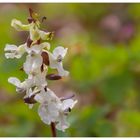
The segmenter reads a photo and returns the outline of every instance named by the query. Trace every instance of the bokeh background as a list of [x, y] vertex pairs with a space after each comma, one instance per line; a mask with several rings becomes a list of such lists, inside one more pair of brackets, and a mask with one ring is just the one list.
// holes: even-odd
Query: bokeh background
[[71, 127], [64, 133], [60, 131], [56, 131], [58, 136], [81, 137], [95, 137], [140, 136], [140, 4], [93, 4], [62, 4], [58, 3], [49, 4], [45, 3], [39, 4], [8, 4], [1, 3], [0, 6], [0, 136], [13, 137], [13, 136], [17, 137], [34, 136], [47, 137], [51, 136], [50, 127], [41, 121], [37, 113], [38, 104], [31, 110], [28, 107], [23, 101], [21, 96], [15, 92], [15, 87], [7, 82], [8, 77], [15, 76], [22, 80], [27, 76], [23, 72], [19, 70], [25, 60], [25, 57], [19, 60], [15, 59], [5, 59], [4, 54], [4, 48], [6, 43], [15, 44], [19, 45], [24, 43], [28, 34], [25, 32], [16, 32], [10, 25], [11, 20], [14, 18], [20, 19], [23, 23], [27, 23], [28, 12], [28, 8], [31, 8], [42, 16], [46, 16], [47, 20], [42, 23], [42, 29], [50, 31], [55, 31], [54, 39], [51, 41], [52, 49], [58, 45], [61, 45], [69, 48], [68, 54], [64, 61], [64, 68], [70, 71], [70, 76], [59, 81], [50, 81], [49, 86], [59, 97], [75, 93], [75, 99], [78, 99], [78, 103], [71, 113], [68, 119], [71, 125]]

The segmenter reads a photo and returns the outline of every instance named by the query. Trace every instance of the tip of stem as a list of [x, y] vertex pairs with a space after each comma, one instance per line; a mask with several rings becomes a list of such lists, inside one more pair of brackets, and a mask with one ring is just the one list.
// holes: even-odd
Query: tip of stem
[[56, 137], [56, 132], [55, 123], [53, 122], [51, 122], [51, 127], [52, 137]]
[[30, 17], [32, 17], [33, 11], [30, 7], [29, 10]]

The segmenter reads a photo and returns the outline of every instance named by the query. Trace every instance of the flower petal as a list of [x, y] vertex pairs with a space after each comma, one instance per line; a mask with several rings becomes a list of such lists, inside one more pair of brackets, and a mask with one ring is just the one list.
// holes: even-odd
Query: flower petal
[[47, 49], [49, 50], [50, 48], [50, 43], [46, 42], [42, 42], [44, 43], [41, 43], [42, 49], [46, 48]]
[[17, 52], [21, 55], [23, 55], [25, 53], [25, 49], [27, 46], [26, 42], [25, 44], [20, 45], [17, 49]]
[[37, 26], [33, 25], [30, 27], [30, 39], [34, 41], [35, 41], [40, 39], [39, 28], [38, 30]]
[[45, 87], [47, 85], [46, 76], [46, 71], [42, 71], [44, 72], [40, 72], [34, 76], [33, 77], [34, 84], [39, 87]]
[[39, 30], [40, 38], [43, 40], [50, 40], [52, 36], [51, 35], [52, 33], [51, 32], [47, 32]]
[[31, 25], [30, 24], [26, 25], [22, 24], [22, 22], [16, 19], [13, 19], [11, 23], [12, 28], [13, 27], [18, 31], [28, 31]]
[[75, 105], [77, 102], [77, 100], [75, 100], [75, 101], [71, 99], [66, 99], [68, 100], [64, 100], [63, 103], [63, 110], [70, 108], [72, 109]]
[[39, 68], [39, 70], [43, 62], [42, 57], [40, 55], [36, 55], [34, 58], [32, 65], [32, 69], [36, 69]]
[[60, 130], [64, 132], [66, 128], [67, 129], [69, 126], [69, 124], [66, 120], [66, 116], [62, 114], [58, 117], [60, 118], [57, 120], [58, 124], [57, 122], [56, 127], [59, 131]]
[[6, 44], [6, 46], [4, 50], [6, 51], [10, 51], [7, 53], [5, 53], [5, 57], [8, 58], [19, 58], [17, 59], [21, 58], [21, 57], [25, 52], [25, 44], [23, 44], [18, 47], [15, 45]]
[[5, 49], [4, 47], [4, 51], [13, 51], [17, 50], [18, 47], [15, 45], [6, 44]]
[[34, 45], [30, 47], [31, 48], [27, 47], [25, 48], [28, 54], [34, 53], [39, 54], [41, 50], [41, 47], [38, 45]]
[[52, 101], [59, 102], [59, 98], [57, 97], [53, 91], [48, 88], [47, 89], [47, 99], [49, 102]]
[[21, 83], [19, 79], [15, 77], [10, 77], [9, 79], [8, 77], [8, 82], [16, 86], [16, 87], [20, 87]]
[[37, 94], [37, 96], [36, 94], [34, 98], [37, 102], [42, 103], [44, 102], [44, 99], [42, 95], [43, 94]]
[[51, 115], [50, 117], [44, 105], [41, 104], [38, 109], [38, 113], [41, 119], [44, 123], [49, 125], [51, 122]]
[[38, 109], [38, 113], [41, 119], [44, 123], [49, 124], [54, 121], [55, 121], [57, 116], [58, 116], [58, 110], [57, 110], [55, 105], [54, 107], [51, 103], [50, 105], [41, 104]]
[[56, 66], [57, 69], [60, 76], [68, 76], [69, 74], [69, 72], [65, 70], [64, 69], [62, 63], [63, 62], [58, 62]]
[[26, 46], [25, 48], [28, 54], [34, 53], [38, 54], [42, 52], [44, 48], [50, 49], [50, 43], [46, 42], [43, 43], [34, 45], [30, 47], [30, 48]]
[[65, 48], [61, 46], [56, 47], [53, 51], [54, 58], [55, 56], [57, 58], [59, 55], [63, 57], [61, 58], [64, 58], [67, 52], [68, 48]]
[[33, 73], [37, 73], [35, 72], [40, 71], [40, 68], [43, 62], [42, 58], [40, 55], [36, 55], [30, 56], [29, 54], [26, 58], [26, 61], [23, 66], [24, 71], [28, 74]]
[[15, 54], [13, 53], [5, 53], [5, 56], [7, 59], [12, 58], [12, 59], [15, 58]]

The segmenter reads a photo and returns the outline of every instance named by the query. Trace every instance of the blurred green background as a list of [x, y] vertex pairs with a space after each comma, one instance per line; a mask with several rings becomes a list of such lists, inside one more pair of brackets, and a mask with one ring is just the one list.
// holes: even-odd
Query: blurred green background
[[59, 97], [75, 93], [75, 99], [78, 99], [78, 103], [71, 113], [68, 119], [71, 125], [71, 127], [64, 133], [60, 131], [56, 131], [58, 136], [82, 137], [131, 136], [140, 136], [140, 4], [71, 4], [44, 3], [40, 4], [0, 4], [0, 85], [0, 136], [9, 136], [13, 137], [34, 136], [47, 137], [51, 136], [50, 127], [41, 121], [37, 113], [38, 104], [31, 111], [23, 101], [21, 96], [15, 92], [15, 87], [7, 82], [8, 77], [15, 76], [22, 80], [27, 76], [23, 72], [19, 70], [25, 60], [25, 57], [19, 60], [15, 59], [6, 59], [4, 56], [4, 48], [6, 43], [19, 45], [24, 43], [28, 34], [25, 32], [16, 32], [10, 25], [11, 20], [14, 18], [20, 19], [23, 23], [27, 23], [28, 9], [30, 7], [42, 16], [46, 16], [47, 20], [42, 23], [42, 29], [50, 31], [55, 31], [54, 39], [51, 41], [52, 49], [58, 45], [70, 48], [64, 62], [64, 68], [70, 71], [70, 76], [59, 81], [50, 81], [49, 86]]

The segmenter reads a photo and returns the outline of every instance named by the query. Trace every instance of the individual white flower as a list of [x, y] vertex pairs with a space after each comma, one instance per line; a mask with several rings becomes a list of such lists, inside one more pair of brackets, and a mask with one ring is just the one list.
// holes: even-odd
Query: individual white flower
[[36, 75], [40, 70], [41, 66], [43, 62], [42, 56], [39, 54], [31, 54], [33, 55], [28, 55], [26, 56], [26, 60], [24, 64], [23, 63], [23, 67], [24, 71], [28, 74], [31, 74]]
[[15, 45], [6, 44], [6, 46], [4, 50], [5, 52], [6, 50], [5, 56], [7, 59], [10, 58], [18, 58], [18, 59], [22, 57], [22, 56], [25, 52], [25, 50], [26, 44], [23, 44], [18, 47]]
[[56, 123], [57, 121], [56, 128], [59, 130], [65, 131], [65, 128], [66, 130], [69, 126], [69, 123], [67, 122], [67, 118], [66, 120], [68, 114], [77, 102], [77, 100], [75, 101], [71, 99], [69, 99], [62, 101], [61, 104], [57, 105], [59, 106], [59, 116], [57, 118]]
[[74, 101], [71, 99], [69, 99], [62, 101], [49, 89], [48, 88], [46, 93], [43, 89], [43, 91], [36, 95], [34, 99], [41, 104], [38, 109], [38, 113], [41, 119], [44, 123], [49, 124], [52, 122], [56, 122], [57, 124], [56, 123], [56, 128], [59, 130], [65, 131], [69, 126], [69, 124], [66, 119], [67, 115], [69, 112], [74, 106], [77, 102], [78, 101]]
[[48, 52], [49, 56], [49, 60], [50, 64], [49, 66], [54, 69], [57, 69], [60, 76], [68, 76], [69, 72], [63, 69], [63, 66], [62, 61], [65, 56], [67, 52], [67, 49], [69, 48], [64, 48], [60, 46], [59, 46], [53, 50], [53, 53]]
[[8, 80], [8, 82], [16, 86], [16, 91], [19, 93], [25, 92], [30, 86], [30, 81], [26, 80], [23, 82], [21, 82], [18, 78], [14, 77], [10, 77]]
[[59, 100], [57, 96], [49, 89], [47, 89], [47, 92], [44, 90], [35, 96], [35, 100], [40, 103], [40, 105], [38, 109], [38, 113], [41, 119], [44, 123], [49, 124], [52, 122], [55, 122], [56, 119], [59, 114], [58, 109], [57, 103]]

